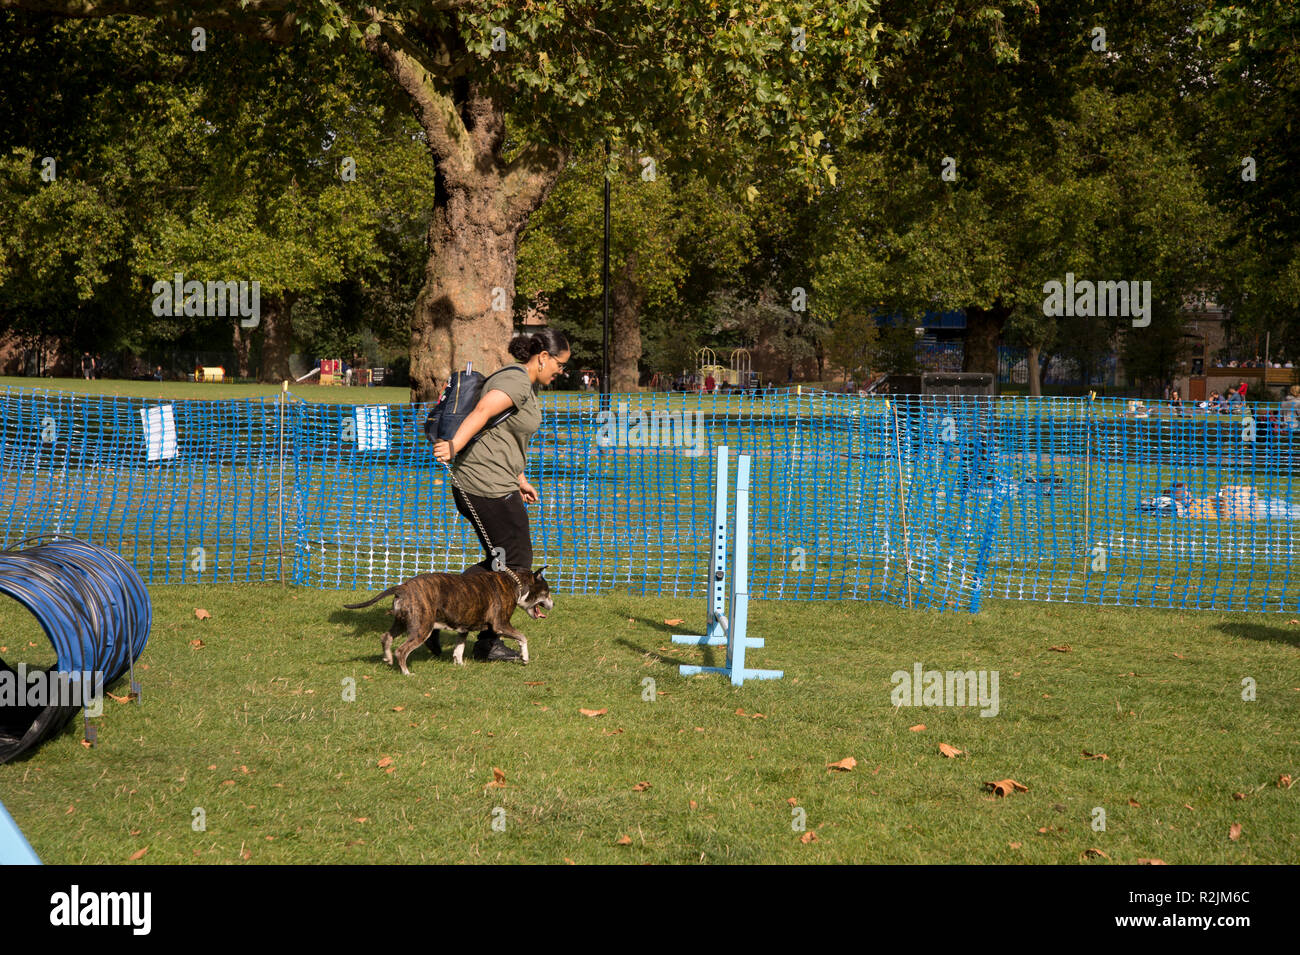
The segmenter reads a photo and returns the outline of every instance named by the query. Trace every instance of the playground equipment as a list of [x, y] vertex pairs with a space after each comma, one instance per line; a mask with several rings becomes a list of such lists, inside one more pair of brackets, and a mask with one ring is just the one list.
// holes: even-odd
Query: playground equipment
[[745, 668], [746, 649], [764, 647], [764, 639], [747, 637], [748, 589], [748, 513], [751, 457], [747, 455], [738, 455], [737, 470], [731, 601], [730, 615], [727, 608], [725, 571], [727, 542], [728, 488], [728, 448], [721, 446], [717, 450], [715, 502], [713, 511], [710, 592], [707, 598], [705, 633], [701, 635], [673, 634], [673, 643], [727, 647], [725, 667], [681, 665], [678, 671], [685, 677], [707, 672], [726, 674], [733, 685], [742, 685], [745, 679], [780, 679], [784, 671]]
[[225, 374], [224, 367], [218, 366], [202, 366], [196, 370], [195, 382], [220, 383], [224, 381]]
[[731, 357], [731, 369], [727, 380], [734, 387], [745, 388], [749, 386], [752, 376], [752, 365], [751, 356], [748, 350], [742, 347], [733, 350]]
[[733, 349], [730, 358], [730, 368], [721, 365], [715, 352], [707, 346], [696, 351], [697, 381], [702, 384], [709, 375], [713, 376], [716, 388], [726, 384], [734, 388], [742, 388], [749, 387], [753, 378], [751, 354], [744, 347]]
[[[133, 568], [112, 550], [63, 535], [20, 552], [11, 548], [0, 553], [0, 592], [14, 598], [33, 614], [52, 643], [58, 662], [45, 673], [44, 685], [58, 684], [59, 692], [29, 706], [24, 698], [0, 705], [0, 763], [4, 763], [51, 738], [89, 702], [102, 702], [103, 690], [129, 671], [131, 691], [138, 701], [141, 689], [134, 676], [134, 663], [145, 647], [151, 623], [152, 606], [145, 585]], [[12, 682], [26, 667], [15, 671], [0, 659], [0, 675]], [[85, 717], [85, 739], [93, 745], [97, 734]], [[29, 683], [35, 674], [24, 674]]]

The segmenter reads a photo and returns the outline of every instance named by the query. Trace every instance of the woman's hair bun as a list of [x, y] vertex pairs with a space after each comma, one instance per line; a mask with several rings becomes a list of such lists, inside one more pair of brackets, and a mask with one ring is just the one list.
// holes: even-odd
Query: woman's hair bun
[[526, 362], [533, 356], [545, 351], [552, 355], [557, 355], [569, 350], [569, 343], [565, 335], [552, 327], [542, 327], [533, 333], [516, 336], [509, 344], [508, 349], [510, 355], [520, 362]]

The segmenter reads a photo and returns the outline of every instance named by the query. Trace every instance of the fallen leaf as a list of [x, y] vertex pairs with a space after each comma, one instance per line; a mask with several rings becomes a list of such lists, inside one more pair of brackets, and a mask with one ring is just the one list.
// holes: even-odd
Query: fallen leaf
[[986, 782], [983, 784], [986, 789], [993, 792], [1000, 797], [1004, 797], [1016, 791], [1024, 792], [1028, 792], [1028, 787], [1021, 784], [1013, 779], [1008, 778], [994, 782]]
[[1291, 775], [1287, 774], [1284, 774], [1279, 777], [1277, 785], [1280, 788], [1290, 789], [1293, 784], [1293, 779]]
[[664, 624], [671, 626], [675, 626], [679, 625], [684, 622], [682, 618], [676, 618], [672, 619], [665, 619]]
[[1189, 804], [1183, 804], [1183, 807], [1189, 810], [1194, 811], [1194, 807]]
[[1081, 757], [1085, 760], [1108, 760], [1109, 756], [1104, 753], [1094, 753], [1084, 750]]
[[917, 724], [909, 727], [909, 731], [914, 732], [920, 732], [926, 730], [926, 724]]
[[145, 856], [148, 851], [148, 846], [138, 850], [129, 857], [131, 861], [137, 861]]
[[377, 768], [384, 768], [393, 764], [393, 757], [385, 755], [378, 761]]
[[618, 728], [611, 730], [602, 730], [600, 734], [608, 736], [623, 734], [625, 732], [623, 728]]
[[743, 708], [737, 708], [734, 715], [743, 716], [749, 716]]
[[493, 767], [493, 780], [486, 784], [485, 788], [504, 788], [506, 785], [506, 780], [505, 773], [497, 767]]
[[243, 849], [240, 854], [243, 859], [247, 861], [252, 859], [252, 855], [251, 850]]
[[693, 728], [697, 732], [706, 732], [705, 728], [703, 727], [698, 727], [698, 726]]
[[1096, 848], [1088, 848], [1081, 854], [1081, 858], [1101, 857], [1109, 860], [1111, 858], [1103, 851]]
[[1179, 659], [1185, 659], [1185, 657], [1181, 654], [1177, 653], [1173, 653], [1173, 656]]
[[625, 834], [625, 835], [620, 836], [616, 843], [618, 845], [631, 845], [632, 841], [631, 837]]
[[808, 844], [819, 841], [815, 831], [811, 830], [804, 832], [799, 841], [804, 844]]
[[1009, 848], [1014, 849], [1018, 849], [1022, 848], [1022, 843], [1018, 842], [1013, 842], [1009, 844]]
[[392, 712], [400, 712], [404, 711], [405, 707], [400, 705], [392, 707]]
[[797, 797], [791, 797], [787, 799], [787, 803], [791, 806], [797, 806], [798, 802]]
[[1058, 645], [1055, 645], [1048, 648], [1049, 651], [1067, 653], [1072, 652], [1072, 647], [1068, 644], [1062, 644]]
[[648, 781], [643, 781], [637, 783], [631, 790], [635, 792], [642, 792], [650, 789], [652, 786]]
[[939, 750], [942, 755], [948, 758], [954, 758], [959, 755], [963, 755], [964, 751], [958, 749], [946, 743], [939, 743]]
[[849, 756], [837, 762], [827, 764], [828, 770], [846, 772], [851, 771], [856, 767], [857, 763], [856, 758]]
[[689, 800], [689, 808], [693, 810], [699, 806], [695, 800]]
[[364, 823], [368, 822], [368, 817], [357, 817], [353, 820], [358, 823]]
[[1128, 800], [1128, 805], [1133, 808], [1140, 808], [1140, 803], [1130, 797]]
[[108, 696], [117, 703], [128, 703], [134, 698], [134, 694], [128, 694], [125, 696], [118, 696], [106, 691], [106, 695]]
[[142, 831], [141, 829], [132, 829], [129, 834], [133, 837], [141, 835]]
[[1142, 865], [1166, 865], [1167, 863], [1160, 859], [1148, 858], [1137, 858], [1137, 864]]
[[1242, 831], [1242, 826], [1238, 823], [1233, 823], [1230, 828], [1229, 835], [1230, 840], [1235, 841], [1239, 839]]
[[570, 865], [576, 865], [576, 863], [571, 859], [567, 857], [564, 857], [564, 862]]
[[200, 608], [195, 608], [195, 615], [197, 619], [207, 619], [211, 617], [210, 613], [204, 609]]
[[607, 708], [602, 708], [598, 710], [595, 710], [580, 708], [579, 712], [583, 715], [589, 717], [595, 717], [604, 715], [608, 712]]
[[74, 814], [76, 810], [74, 806], [69, 806], [64, 815], [69, 815]]
[[1243, 792], [1238, 792], [1233, 794], [1233, 799], [1238, 801], [1243, 800], [1247, 797]]
[[207, 645], [200, 639], [195, 639], [189, 642], [190, 647], [194, 649], [202, 649]]
[[225, 780], [220, 784], [223, 786], [231, 786], [235, 785], [235, 781], [231, 779], [227, 779], [229, 780]]

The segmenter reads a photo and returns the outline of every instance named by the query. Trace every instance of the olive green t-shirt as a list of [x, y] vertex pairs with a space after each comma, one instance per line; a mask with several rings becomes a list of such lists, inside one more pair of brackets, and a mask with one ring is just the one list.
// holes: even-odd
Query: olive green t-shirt
[[517, 410], [511, 417], [495, 427], [486, 429], [477, 442], [456, 456], [453, 469], [457, 482], [467, 494], [484, 497], [500, 498], [518, 491], [518, 476], [525, 471], [528, 443], [541, 425], [541, 406], [524, 364], [514, 363], [492, 377], [485, 387], [483, 396], [492, 391], [502, 391], [510, 398]]

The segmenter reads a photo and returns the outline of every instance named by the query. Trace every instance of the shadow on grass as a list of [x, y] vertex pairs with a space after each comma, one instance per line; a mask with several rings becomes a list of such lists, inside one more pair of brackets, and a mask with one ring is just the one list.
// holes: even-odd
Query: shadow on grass
[[[725, 647], [716, 647], [705, 645], [697, 647], [703, 652], [703, 660], [694, 660], [667, 656], [657, 648], [653, 650], [640, 645], [626, 638], [620, 637], [614, 642], [639, 655], [648, 656], [657, 663], [674, 667], [685, 664], [718, 667], [725, 665]], [[689, 649], [691, 644], [678, 645], [684, 650]]]
[[1237, 623], [1220, 623], [1215, 629], [1230, 636], [1251, 640], [1279, 643], [1300, 648], [1300, 626], [1293, 624], [1280, 624], [1276, 625]]

